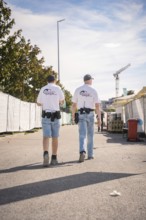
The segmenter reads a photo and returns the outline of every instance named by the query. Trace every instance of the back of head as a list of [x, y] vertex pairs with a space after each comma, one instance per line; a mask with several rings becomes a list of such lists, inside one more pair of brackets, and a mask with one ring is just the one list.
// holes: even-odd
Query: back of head
[[91, 80], [94, 79], [90, 74], [86, 74], [83, 79], [85, 83], [87, 83]]
[[48, 83], [51, 83], [55, 81], [55, 77], [53, 75], [49, 75], [48, 78]]

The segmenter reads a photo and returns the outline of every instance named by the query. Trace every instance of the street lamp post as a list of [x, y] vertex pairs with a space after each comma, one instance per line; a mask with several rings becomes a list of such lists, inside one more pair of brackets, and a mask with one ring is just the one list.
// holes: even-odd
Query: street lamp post
[[58, 52], [58, 79], [60, 82], [60, 57], [59, 44], [59, 23], [65, 20], [66, 19], [62, 19], [62, 20], [57, 21], [57, 38]]

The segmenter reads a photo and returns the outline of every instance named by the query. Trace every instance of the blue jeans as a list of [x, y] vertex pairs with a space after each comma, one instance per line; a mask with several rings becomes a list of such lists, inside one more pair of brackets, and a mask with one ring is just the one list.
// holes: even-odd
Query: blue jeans
[[94, 112], [90, 112], [89, 114], [80, 114], [79, 112], [79, 124], [78, 122], [79, 130], [79, 150], [80, 152], [85, 151], [86, 153], [86, 138], [87, 140], [87, 149], [88, 157], [92, 157], [93, 155], [93, 143], [94, 127]]
[[60, 124], [60, 120], [58, 119], [56, 119], [52, 122], [50, 118], [44, 117], [46, 118], [42, 118], [42, 125], [43, 133], [43, 137], [47, 137], [51, 138], [52, 137], [57, 138], [59, 135]]

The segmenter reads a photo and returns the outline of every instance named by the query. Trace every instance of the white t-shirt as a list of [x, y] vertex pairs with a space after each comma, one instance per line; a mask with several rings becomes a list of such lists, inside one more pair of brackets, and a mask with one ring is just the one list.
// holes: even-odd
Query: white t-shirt
[[53, 83], [48, 83], [46, 86], [42, 87], [40, 91], [37, 99], [37, 103], [43, 104], [42, 105], [42, 109], [48, 112], [50, 112], [59, 111], [60, 109], [59, 105], [59, 101], [65, 100], [64, 99], [64, 95], [60, 87], [56, 85]]
[[76, 89], [72, 99], [72, 102], [77, 103], [77, 107], [78, 109], [86, 107], [86, 108], [95, 109], [95, 105], [96, 103], [100, 103], [100, 101], [98, 97], [98, 95], [95, 89], [90, 86], [91, 85], [85, 84], [81, 86]]

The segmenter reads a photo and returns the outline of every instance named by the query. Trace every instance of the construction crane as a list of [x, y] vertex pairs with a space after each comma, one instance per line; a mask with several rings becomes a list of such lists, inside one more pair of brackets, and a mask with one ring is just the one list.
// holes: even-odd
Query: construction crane
[[119, 93], [119, 74], [130, 66], [132, 64], [129, 64], [124, 67], [115, 72], [113, 75], [115, 78], [115, 87], [116, 93], [116, 97], [118, 97]]

